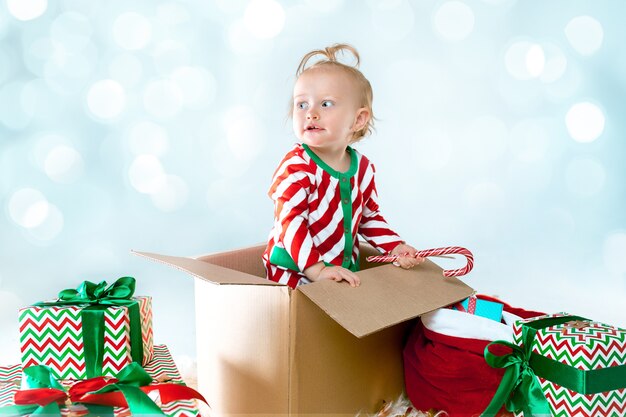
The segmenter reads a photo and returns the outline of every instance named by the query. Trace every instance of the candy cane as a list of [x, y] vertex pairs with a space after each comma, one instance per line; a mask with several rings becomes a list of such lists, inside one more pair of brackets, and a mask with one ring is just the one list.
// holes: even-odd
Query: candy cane
[[[419, 257], [424, 258], [432, 256], [437, 256], [451, 254], [457, 254], [464, 255], [467, 259], [467, 263], [465, 267], [452, 270], [444, 270], [443, 275], [447, 277], [455, 277], [462, 276], [468, 273], [472, 270], [474, 261], [473, 254], [466, 248], [455, 246], [448, 247], [436, 248], [417, 251], [415, 257]], [[396, 255], [378, 255], [366, 257], [368, 262], [392, 262], [397, 260], [400, 256]]]

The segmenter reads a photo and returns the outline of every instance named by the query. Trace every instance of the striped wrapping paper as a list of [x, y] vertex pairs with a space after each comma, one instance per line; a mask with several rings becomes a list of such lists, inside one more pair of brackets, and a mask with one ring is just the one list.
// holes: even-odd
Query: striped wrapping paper
[[[154, 378], [154, 385], [160, 382], [177, 383], [184, 384], [179, 372], [166, 345], [155, 345], [152, 361], [143, 368]], [[19, 389], [21, 378], [21, 369], [20, 365], [0, 367], [0, 407], [13, 405], [13, 396]], [[160, 404], [160, 399], [156, 398], [149, 394], [153, 400], [157, 403], [168, 417], [200, 417], [198, 406], [195, 400], [174, 401], [166, 404]], [[61, 409], [63, 417], [77, 417], [87, 414], [82, 406], [72, 406]], [[131, 415], [128, 408], [115, 408], [114, 413], [114, 417], [126, 417]], [[65, 379], [61, 381], [66, 388], [69, 388], [77, 379]]]
[[[580, 370], [589, 371], [626, 365], [626, 330], [610, 325], [589, 320], [574, 320], [538, 330], [532, 345], [532, 352]], [[540, 384], [548, 402], [553, 417], [622, 417], [626, 415], [626, 388], [592, 394], [582, 394], [559, 385], [546, 379], [538, 377]], [[566, 317], [571, 315], [565, 313], [558, 313], [515, 322], [514, 327], [514, 342], [520, 344], [522, 340], [522, 327], [525, 323], [550, 317]], [[517, 417], [524, 415], [520, 412]]]
[[[20, 346], [23, 366], [44, 365], [49, 366], [58, 379], [87, 379], [82, 331], [81, 311], [84, 307], [76, 306], [51, 306], [45, 307], [30, 306], [19, 309]], [[127, 306], [110, 306], [105, 311], [104, 353], [102, 367], [102, 376], [113, 376], [132, 361], [130, 350], [130, 323]], [[133, 298], [139, 303], [141, 319], [143, 349], [144, 355], [143, 366], [151, 361], [153, 342], [151, 297], [141, 296]]]

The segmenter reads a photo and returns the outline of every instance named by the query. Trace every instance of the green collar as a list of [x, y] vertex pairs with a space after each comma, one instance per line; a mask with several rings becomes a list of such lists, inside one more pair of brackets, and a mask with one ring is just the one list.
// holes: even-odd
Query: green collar
[[317, 155], [310, 149], [308, 145], [302, 143], [302, 146], [312, 160], [325, 171], [330, 175], [336, 178], [348, 177], [352, 177], [356, 172], [358, 163], [356, 154], [354, 150], [348, 145], [347, 150], [350, 155], [351, 161], [349, 169], [345, 172], [341, 172], [337, 171], [328, 165]]

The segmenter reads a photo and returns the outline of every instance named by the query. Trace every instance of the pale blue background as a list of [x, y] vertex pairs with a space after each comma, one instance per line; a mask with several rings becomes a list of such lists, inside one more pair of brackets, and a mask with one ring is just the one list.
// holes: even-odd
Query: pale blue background
[[626, 210], [624, 89], [626, 85], [626, 3], [619, 1], [338, 1], [80, 1], [8, 0], [0, 5], [0, 348], [0, 363], [18, 362], [16, 308], [55, 296], [59, 289], [76, 286], [81, 280], [109, 281], [126, 274], [138, 278], [138, 293], [154, 296], [155, 342], [168, 344], [180, 363], [192, 364], [195, 351], [192, 279], [184, 274], [129, 255], [131, 249], [186, 255], [226, 250], [264, 241], [271, 225], [272, 207], [265, 193], [276, 163], [295, 140], [286, 114], [295, 70], [302, 54], [338, 41], [354, 44], [362, 55], [362, 69], [373, 85], [377, 132], [356, 146], [376, 163], [380, 201], [388, 221], [418, 249], [458, 244], [474, 251], [477, 265], [466, 281], [480, 292], [498, 295], [515, 305], [552, 312], [564, 310], [626, 327]]

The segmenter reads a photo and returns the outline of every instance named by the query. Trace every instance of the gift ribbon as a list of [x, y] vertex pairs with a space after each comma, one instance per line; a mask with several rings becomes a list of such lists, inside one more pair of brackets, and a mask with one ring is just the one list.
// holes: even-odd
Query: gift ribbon
[[[508, 411], [516, 412], [523, 411], [525, 417], [544, 416], [550, 416], [550, 408], [536, 376], [529, 364], [531, 345], [525, 345], [521, 347], [503, 340], [498, 340], [487, 345], [484, 352], [485, 359], [490, 366], [496, 368], [505, 368], [505, 372], [501, 382], [495, 394], [490, 403], [480, 417], [495, 417], [504, 404]], [[491, 353], [489, 348], [494, 345], [501, 345], [511, 349], [511, 353], [500, 356]]]
[[136, 362], [143, 363], [143, 346], [140, 311], [138, 302], [131, 299], [135, 290], [135, 279], [131, 277], [121, 277], [108, 287], [105, 281], [96, 284], [86, 280], [75, 289], [66, 289], [61, 291], [57, 301], [36, 303], [35, 306], [54, 306], [87, 305], [81, 312], [83, 342], [85, 353], [85, 369], [88, 379], [101, 375], [104, 352], [104, 311], [110, 306], [127, 306], [130, 324], [131, 359]]
[[[492, 342], [485, 348], [484, 355], [488, 364], [495, 368], [506, 368], [503, 379], [491, 402], [481, 416], [494, 416], [504, 404], [509, 411], [516, 412], [523, 411], [525, 417], [551, 415], [548, 402], [543, 393], [537, 377], [541, 377], [570, 390], [586, 395], [619, 389], [626, 387], [626, 365], [615, 366], [593, 370], [581, 370], [552, 359], [543, 356], [532, 351], [532, 346], [538, 330], [548, 327], [560, 325], [572, 321], [587, 321], [589, 320], [578, 316], [561, 316], [535, 320], [522, 324], [522, 347], [502, 340]], [[490, 352], [489, 348], [494, 345], [502, 345], [511, 349], [512, 353], [499, 356]]]
[[53, 376], [51, 370], [47, 366], [41, 365], [37, 365], [24, 369], [24, 379], [22, 383], [22, 389], [15, 394], [14, 399], [15, 405], [0, 408], [0, 415], [22, 416], [27, 415], [61, 416], [59, 404], [63, 404], [68, 397], [63, 387]]
[[[131, 415], [165, 415], [161, 410], [140, 387], [148, 385], [152, 382], [152, 378], [137, 362], [133, 362], [121, 370], [116, 379], [108, 379], [101, 377], [79, 382], [70, 388], [69, 393], [71, 401], [75, 403], [92, 404], [114, 406], [126, 406], [130, 409]], [[119, 392], [125, 401], [119, 401], [115, 404], [111, 404], [98, 395], [115, 392]]]
[[80, 381], [74, 384], [66, 394], [64, 387], [53, 377], [50, 367], [42, 365], [32, 366], [24, 370], [25, 379], [22, 386], [27, 388], [15, 393], [14, 401], [16, 405], [0, 408], [0, 415], [12, 415], [16, 416], [29, 415], [61, 416], [59, 404], [64, 404], [68, 397], [72, 403], [81, 403], [88, 407], [91, 413], [95, 413], [97, 407], [100, 414], [114, 416], [113, 407], [128, 407], [132, 416], [165, 415], [158, 405], [148, 396], [145, 392], [158, 391], [163, 404], [175, 401], [197, 399], [207, 403], [203, 396], [193, 389], [183, 385], [171, 383], [151, 385], [152, 378], [138, 363], [133, 362], [122, 369], [116, 378], [98, 377]]
[[79, 382], [70, 388], [69, 395], [72, 402], [88, 404], [104, 405], [114, 407], [128, 407], [133, 415], [165, 415], [159, 407], [148, 397], [147, 392], [158, 391], [163, 404], [174, 401], [196, 399], [206, 402], [203, 396], [193, 389], [183, 385], [171, 383], [149, 385], [152, 381], [152, 377], [138, 364], [134, 362], [125, 367], [118, 375], [117, 379], [109, 379], [102, 377], [95, 378]]
[[[543, 356], [533, 352], [529, 361], [537, 375], [554, 383], [582, 394], [586, 395], [626, 388], [626, 365], [613, 366], [591, 370], [584, 370], [576, 368]], [[523, 339], [533, 341], [538, 330], [548, 327], [565, 324], [572, 321], [591, 323], [591, 320], [578, 316], [569, 316], [551, 317], [531, 321], [523, 324], [522, 331]]]
[[468, 304], [467, 309], [464, 307], [463, 302], [464, 300], [453, 305], [453, 307], [462, 312], [466, 312], [475, 316], [477, 304], [477, 298], [474, 294], [467, 299], [468, 300]]
[[[422, 258], [452, 254], [459, 254], [465, 256], [467, 260], [467, 263], [465, 267], [452, 270], [444, 270], [443, 275], [447, 277], [456, 277], [466, 275], [472, 270], [474, 262], [473, 254], [466, 248], [455, 246], [449, 246], [451, 247], [434, 248], [432, 249], [418, 250], [414, 256]], [[374, 256], [370, 256], [366, 258], [368, 262], [394, 262], [402, 255], [376, 255]]]

